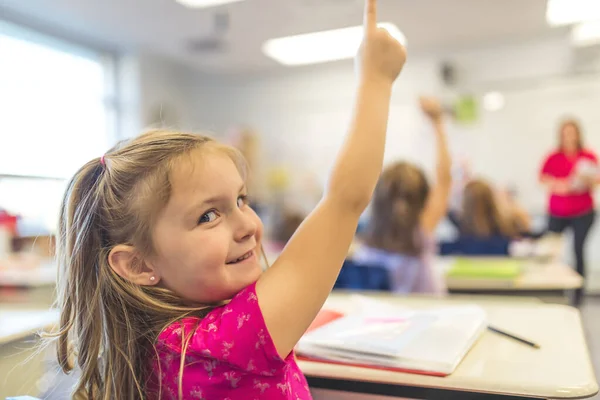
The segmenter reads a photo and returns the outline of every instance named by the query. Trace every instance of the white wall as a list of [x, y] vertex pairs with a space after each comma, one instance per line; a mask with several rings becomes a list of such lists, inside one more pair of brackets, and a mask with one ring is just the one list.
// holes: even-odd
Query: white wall
[[203, 103], [202, 92], [196, 86], [197, 81], [211, 82], [211, 77], [202, 74], [190, 67], [183, 65], [160, 56], [144, 53], [126, 55], [119, 60], [118, 77], [118, 83], [120, 103], [120, 137], [125, 138], [135, 136], [145, 129], [156, 127], [166, 127], [176, 129], [197, 131], [202, 130], [214, 131], [211, 121], [213, 112], [221, 110], [223, 106], [218, 102], [211, 105], [209, 97], [207, 105]]
[[[554, 147], [556, 124], [564, 115], [578, 115], [587, 129], [586, 138], [591, 147], [600, 152], [600, 115], [597, 111], [600, 101], [600, 73], [582, 75], [578, 66], [580, 56], [563, 40], [549, 40], [442, 54], [409, 56], [409, 61], [394, 89], [386, 156], [389, 161], [397, 157], [408, 158], [432, 170], [434, 155], [428, 129], [415, 106], [417, 96], [423, 93], [439, 95], [448, 100], [458, 93], [471, 93], [477, 96], [491, 90], [501, 91], [506, 96], [506, 108], [496, 113], [482, 111], [480, 121], [471, 127], [450, 127], [452, 152], [458, 155], [468, 155], [476, 172], [502, 184], [511, 183], [517, 185], [523, 202], [534, 214], [544, 214], [545, 194], [536, 182], [537, 170], [544, 155]], [[210, 108], [206, 119], [195, 119], [201, 125], [221, 133], [234, 124], [247, 124], [261, 133], [265, 159], [274, 164], [285, 164], [293, 171], [312, 171], [324, 176], [344, 135], [351, 109], [355, 78], [352, 64], [348, 62], [238, 78], [221, 78], [208, 82], [205, 77], [195, 79], [192, 109]], [[439, 77], [440, 61], [451, 61], [457, 66], [459, 82], [454, 88], [445, 87]], [[595, 231], [589, 249], [592, 257], [600, 261], [600, 235]], [[585, 71], [600, 70], [599, 58], [585, 65]]]
[[[433, 146], [427, 125], [416, 108], [416, 98], [422, 93], [440, 95], [448, 101], [458, 93], [471, 93], [479, 96], [490, 90], [501, 91], [507, 98], [507, 107], [496, 114], [483, 112], [478, 123], [470, 127], [452, 126], [450, 131], [452, 150], [457, 155], [469, 155], [479, 172], [503, 183], [512, 182], [522, 189], [523, 200], [529, 208], [540, 212], [544, 206], [544, 194], [531, 188], [538, 164], [553, 144], [555, 125], [566, 112], [580, 115], [586, 126], [596, 126], [595, 110], [589, 101], [573, 101], [574, 97], [589, 96], [588, 86], [596, 83], [600, 76], [573, 78], [574, 53], [565, 40], [551, 40], [427, 56], [411, 56], [395, 88], [392, 103], [386, 159], [408, 158], [431, 170], [434, 161]], [[196, 79], [194, 96], [195, 110], [212, 109], [205, 119], [196, 119], [201, 126], [221, 132], [234, 124], [249, 124], [261, 133], [266, 159], [276, 164], [283, 163], [294, 169], [307, 169], [324, 174], [344, 135], [352, 105], [355, 78], [352, 63], [348, 62], [308, 68], [292, 69], [282, 73], [257, 75], [243, 78], [225, 78], [209, 81], [204, 77]], [[445, 87], [440, 80], [439, 67], [442, 60], [455, 63], [460, 81], [454, 88]], [[593, 133], [588, 132], [589, 142], [595, 144]], [[511, 168], [505, 168], [505, 159], [510, 159]]]
[[[247, 79], [233, 78], [221, 78], [219, 83], [208, 83], [200, 78], [196, 84], [197, 109], [210, 102], [213, 110], [206, 124], [212, 129], [223, 132], [234, 125], [249, 125], [260, 133], [264, 152], [263, 156], [273, 165], [288, 165], [292, 172], [316, 171], [323, 177], [345, 133], [352, 108], [355, 79], [352, 63], [342, 63], [337, 65], [303, 69], [290, 73], [281, 73], [254, 76]], [[392, 102], [394, 110], [402, 113], [414, 106], [415, 99], [419, 93], [438, 93], [441, 89], [441, 83], [437, 77], [435, 64], [427, 59], [414, 59], [406, 68], [394, 89]], [[403, 125], [397, 122], [401, 115], [392, 115], [391, 126]]]

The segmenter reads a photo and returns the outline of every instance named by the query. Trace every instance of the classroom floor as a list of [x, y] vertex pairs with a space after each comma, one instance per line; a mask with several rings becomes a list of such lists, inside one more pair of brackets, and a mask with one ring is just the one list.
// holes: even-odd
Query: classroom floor
[[[596, 372], [597, 380], [600, 381], [600, 296], [597, 295], [593, 297], [588, 297], [580, 309], [593, 363]], [[72, 378], [58, 377], [53, 386], [48, 392], [48, 394], [42, 397], [45, 400], [62, 400], [66, 399], [69, 388], [72, 383]], [[349, 396], [353, 400], [362, 400], [363, 396]], [[368, 397], [369, 400], [373, 399], [384, 399], [381, 397]], [[600, 400], [600, 394], [591, 399]], [[332, 395], [327, 395], [326, 398], [331, 399]]]

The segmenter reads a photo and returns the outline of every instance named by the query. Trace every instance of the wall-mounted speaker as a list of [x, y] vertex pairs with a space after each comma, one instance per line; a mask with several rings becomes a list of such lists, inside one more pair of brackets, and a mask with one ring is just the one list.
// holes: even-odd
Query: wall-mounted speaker
[[457, 82], [458, 76], [457, 78], [457, 73], [456, 68], [454, 64], [450, 62], [442, 62], [440, 68], [441, 78], [445, 85], [450, 86], [454, 86]]

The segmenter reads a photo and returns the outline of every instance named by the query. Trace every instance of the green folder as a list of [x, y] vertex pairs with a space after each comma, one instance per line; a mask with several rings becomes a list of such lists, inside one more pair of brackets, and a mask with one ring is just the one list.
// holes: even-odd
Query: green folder
[[447, 277], [452, 278], [506, 279], [512, 279], [516, 278], [520, 275], [521, 271], [522, 262], [518, 260], [506, 259], [478, 259], [458, 258], [450, 268], [447, 273]]

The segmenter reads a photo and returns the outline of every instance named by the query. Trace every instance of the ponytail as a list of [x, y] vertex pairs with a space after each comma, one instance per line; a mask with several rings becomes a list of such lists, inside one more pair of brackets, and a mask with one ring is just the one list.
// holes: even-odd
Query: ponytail
[[[75, 388], [75, 394], [85, 393], [91, 398], [96, 398], [103, 385], [98, 360], [101, 351], [102, 335], [102, 317], [100, 299], [99, 273], [101, 260], [106, 253], [102, 246], [100, 216], [100, 185], [104, 169], [99, 159], [95, 159], [82, 167], [69, 182], [60, 211], [57, 244], [57, 253], [59, 268], [59, 280], [58, 307], [62, 310], [58, 340], [57, 353], [60, 366], [66, 374], [74, 368], [73, 361], [75, 354], [82, 373], [81, 384]], [[86, 345], [72, 348], [72, 339], [77, 343]], [[75, 331], [77, 338], [72, 338]]]

